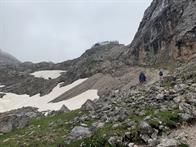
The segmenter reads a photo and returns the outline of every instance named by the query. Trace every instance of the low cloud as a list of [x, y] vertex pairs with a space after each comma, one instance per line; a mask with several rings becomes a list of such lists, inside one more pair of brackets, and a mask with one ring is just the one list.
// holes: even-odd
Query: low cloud
[[87, 49], [91, 47], [94, 43], [107, 40], [117, 40], [124, 44], [129, 44], [134, 36], [135, 32], [136, 32], [143, 15], [144, 11], [150, 4], [151, 0], [103, 0], [99, 1], [91, 0], [71, 0], [73, 1], [65, 0], [0, 0], [0, 48], [14, 55], [22, 61], [34, 61], [32, 62], [48, 61], [59, 62], [78, 57]]

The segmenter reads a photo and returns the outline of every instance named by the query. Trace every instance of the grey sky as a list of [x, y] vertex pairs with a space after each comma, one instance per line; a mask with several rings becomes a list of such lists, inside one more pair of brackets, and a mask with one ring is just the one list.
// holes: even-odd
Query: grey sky
[[151, 0], [0, 0], [0, 48], [12, 54], [22, 61], [34, 61], [32, 62], [49, 61], [58, 62], [78, 57], [87, 49], [91, 47], [94, 43], [109, 40], [117, 40], [124, 44], [129, 44], [137, 30], [145, 9], [150, 5]]

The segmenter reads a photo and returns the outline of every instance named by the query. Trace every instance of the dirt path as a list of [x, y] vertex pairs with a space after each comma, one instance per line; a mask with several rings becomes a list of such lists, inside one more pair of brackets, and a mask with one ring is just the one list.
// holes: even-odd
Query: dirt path
[[[87, 80], [79, 85], [68, 91], [63, 94], [51, 102], [58, 102], [67, 99], [69, 99], [82, 93], [90, 89], [94, 89], [98, 90], [98, 95], [105, 95], [112, 90], [123, 88], [124, 89], [128, 89], [132, 86], [134, 86], [138, 84], [138, 76], [142, 70], [143, 71], [144, 71], [147, 77], [147, 82], [145, 86], [151, 85], [153, 83], [159, 80], [159, 74], [158, 76], [159, 71], [156, 69], [150, 68], [134, 67], [130, 67], [132, 68], [119, 69], [121, 70], [117, 71], [113, 74], [97, 74], [91, 77]], [[168, 72], [169, 71], [164, 71], [165, 76]]]
[[191, 126], [184, 126], [181, 128], [173, 131], [171, 135], [174, 136], [179, 137], [184, 140], [186, 140], [189, 146], [190, 147], [196, 147], [196, 124], [195, 124]]

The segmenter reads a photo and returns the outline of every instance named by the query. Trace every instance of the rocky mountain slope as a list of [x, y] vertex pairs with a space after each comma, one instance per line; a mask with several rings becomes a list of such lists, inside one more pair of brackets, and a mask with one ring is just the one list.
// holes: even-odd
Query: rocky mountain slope
[[[190, 59], [196, 52], [196, 35], [195, 37], [196, 31], [196, 0], [153, 0], [149, 8], [145, 11], [144, 16], [137, 32], [132, 42], [129, 46], [127, 61], [132, 64], [137, 63], [144, 65], [150, 65], [160, 63], [170, 62], [174, 60], [186, 61]], [[130, 60], [130, 56], [132, 57]]]
[[[43, 95], [49, 93], [58, 83], [62, 82], [66, 85], [80, 78], [90, 78], [83, 83], [71, 89], [52, 102], [57, 102], [68, 99], [89, 89], [98, 89], [100, 98], [98, 100], [88, 101], [83, 105], [81, 109], [69, 112], [66, 108], [66, 113], [52, 112], [46, 116], [41, 116], [30, 121], [31, 117], [20, 127], [19, 118], [29, 116], [34, 113], [40, 115], [34, 108], [24, 108], [24, 114], [20, 114], [23, 109], [15, 110], [0, 115], [0, 128], [12, 128], [9, 131], [16, 128], [23, 128], [9, 133], [1, 131], [0, 138], [0, 146], [41, 146], [45, 145], [73, 147], [81, 146], [85, 147], [110, 146], [122, 146], [135, 147], [139, 146], [143, 147], [147, 146], [154, 147], [183, 147], [187, 145], [191, 139], [177, 134], [173, 135], [172, 130], [184, 125], [194, 124], [196, 117], [196, 44], [196, 0], [153, 0], [150, 6], [145, 12], [144, 17], [135, 36], [131, 44], [127, 46], [114, 42], [110, 42], [96, 43], [79, 58], [56, 64], [50, 63], [41, 63], [37, 64], [29, 63], [23, 63], [17, 66], [5, 66], [2, 74], [0, 72], [0, 81], [6, 85], [1, 91], [33, 95], [39, 93]], [[56, 79], [47, 79], [36, 78], [30, 75], [32, 71], [50, 69], [66, 70], [67, 72]], [[148, 78], [147, 84], [143, 85], [138, 85], [137, 76], [141, 71], [145, 72]], [[160, 86], [158, 79], [158, 72], [159, 68], [165, 68], [163, 86]], [[17, 126], [13, 125], [16, 120]], [[191, 145], [196, 143], [191, 141]]]
[[[44, 62], [36, 64], [29, 62], [22, 63], [18, 65], [1, 66], [0, 83], [6, 87], [1, 88], [1, 91], [6, 92], [12, 92], [18, 94], [25, 94], [34, 95], [38, 93], [44, 95], [50, 92], [58, 83], [62, 82], [66, 85], [71, 83], [80, 78], [88, 78], [97, 74], [101, 74], [105, 75], [111, 79], [118, 78], [123, 75], [124, 71], [130, 72], [130, 65], [146, 65], [157, 66], [159, 62], [166, 64], [166, 67], [171, 66], [175, 67], [176, 61], [189, 61], [195, 54], [195, 19], [195, 14], [196, 2], [193, 0], [188, 1], [182, 0], [161, 0], [163, 1], [154, 0], [150, 6], [145, 12], [144, 17], [141, 23], [133, 41], [129, 46], [125, 46], [115, 41], [98, 43], [95, 44], [80, 57], [76, 59], [57, 64]], [[62, 70], [66, 70], [67, 72], [57, 79], [53, 80], [38, 79], [30, 75], [30, 73], [39, 70], [46, 70], [51, 70], [55, 69]], [[110, 86], [104, 88], [107, 89], [111, 90]], [[2, 58], [0, 59], [5, 61], [6, 63], [6, 59]], [[164, 66], [162, 64], [158, 67]], [[102, 75], [98, 80], [102, 78]]]
[[116, 69], [117, 68], [122, 67], [123, 64], [124, 66], [124, 61], [125, 60], [121, 59], [121, 56], [125, 50], [126, 47], [122, 44], [117, 43], [119, 42], [113, 41], [105, 41], [107, 42], [97, 43], [95, 44], [83, 54], [78, 58], [73, 60], [58, 64], [59, 65], [65, 65], [69, 64], [69, 67], [67, 71], [67, 76], [68, 78], [66, 80], [70, 79], [75, 80], [79, 78], [89, 77], [97, 73], [110, 73]]
[[[125, 68], [131, 65], [149, 65], [154, 66], [166, 64], [175, 65], [176, 61], [180, 61], [184, 62], [189, 60], [195, 56], [195, 41], [196, 37], [195, 26], [196, 21], [195, 20], [196, 2], [193, 0], [188, 1], [186, 0], [154, 0], [145, 12], [137, 33], [136, 34], [131, 44], [127, 46], [120, 44], [116, 41], [97, 43], [88, 50], [79, 58], [56, 64], [47, 62], [35, 64], [28, 62], [21, 64], [17, 67], [6, 68], [12, 71], [16, 77], [18, 73], [27, 75], [35, 70], [50, 69], [66, 70], [68, 72], [62, 76], [55, 82], [64, 82], [64, 85], [69, 84], [78, 79], [83, 78], [87, 78], [97, 73], [108, 74], [112, 75], [122, 68]], [[5, 85], [9, 85], [11, 88], [5, 88], [5, 92], [14, 92], [20, 94], [24, 94], [26, 93], [32, 95], [40, 92], [38, 90], [33, 90], [37, 83], [33, 83], [29, 85], [35, 85], [31, 88], [27, 89], [26, 86], [29, 81], [29, 75], [26, 81], [25, 79], [22, 85], [18, 82], [17, 87], [22, 87], [23, 90], [16, 90], [15, 86], [10, 86], [16, 84], [14, 81], [7, 84], [5, 78], [0, 78], [1, 82]], [[57, 85], [55, 83], [50, 86], [47, 84], [50, 90], [42, 88], [41, 93], [46, 94]]]
[[[195, 32], [196, 24], [195, 14], [196, 8], [196, 2], [193, 0], [188, 1], [186, 0], [154, 0], [145, 12], [137, 32], [131, 44], [127, 46], [121, 45], [114, 42], [108, 42], [108, 44], [98, 44], [94, 45], [91, 49], [86, 52], [80, 57], [72, 61], [64, 62], [64, 65], [71, 65], [67, 73], [67, 78], [65, 75], [64, 80], [66, 81], [70, 79], [77, 79], [83, 77], [87, 77], [91, 76], [96, 73], [110, 73], [114, 72], [118, 69], [124, 67], [132, 65], [142, 65], [149, 66], [168, 64], [174, 64], [174, 66], [176, 62], [185, 62], [189, 60], [195, 56], [196, 50], [195, 44], [196, 40]], [[63, 63], [59, 64], [63, 66]]]
[[[0, 87], [1, 92], [10, 92], [18, 94], [27, 94], [31, 95], [31, 96], [39, 93], [42, 95], [49, 93], [58, 83], [58, 79], [54, 79], [48, 80], [40, 78], [36, 78], [32, 75], [29, 74], [37, 70], [33, 67], [37, 65], [32, 64], [34, 65], [32, 66], [24, 66], [24, 63], [16, 65], [6, 65], [0, 66], [0, 85], [4, 85], [4, 87]], [[46, 67], [43, 69], [51, 69]], [[39, 68], [36, 69], [39, 70]]]
[[[196, 58], [188, 63], [178, 67], [175, 71], [176, 78], [174, 79], [169, 75], [164, 77], [163, 87], [161, 87], [158, 81], [152, 84], [145, 86], [133, 86], [126, 90], [123, 88], [116, 91], [111, 91], [108, 96], [104, 96], [97, 100], [91, 101], [90, 100], [85, 103], [80, 110], [63, 113], [52, 113], [49, 116], [35, 119], [27, 124], [25, 122], [26, 127], [7, 134], [5, 133], [0, 136], [0, 145], [4, 146], [8, 145], [25, 146], [33, 145], [40, 146], [45, 145], [73, 147], [83, 146], [81, 147], [114, 146], [134, 146], [138, 145], [142, 147], [148, 146], [153, 147], [176, 147], [187, 146], [187, 141], [191, 140], [181, 134], [173, 135], [171, 130], [177, 128], [184, 124], [189, 124], [194, 122], [196, 118], [196, 109], [195, 105], [196, 99], [196, 65], [195, 67]], [[1, 122], [5, 122], [6, 114], [0, 114], [3, 115]], [[10, 128], [7, 124], [5, 128]], [[14, 121], [11, 119], [12, 125]]]
[[27, 94], [31, 96], [39, 93], [42, 95], [44, 95], [50, 92], [59, 82], [59, 78], [55, 79], [48, 80], [40, 78], [36, 78], [30, 74], [36, 71], [45, 70], [65, 69], [64, 67], [60, 66], [61, 67], [56, 67], [55, 63], [49, 62], [42, 62], [38, 63], [26, 62], [23, 63], [21, 62], [11, 55], [1, 50], [0, 51], [0, 85], [4, 85], [4, 87], [0, 87], [0, 91], [3, 92], [10, 92], [18, 94]]
[[20, 61], [13, 56], [7, 53], [0, 49], [0, 65], [4, 65], [13, 64], [15, 65], [20, 63]]
[[[57, 83], [64, 82], [64, 86], [65, 85], [69, 84], [81, 78], [88, 78], [96, 74], [107, 74], [111, 75], [118, 67], [122, 68], [127, 65], [125, 65], [123, 60], [124, 59], [120, 60], [121, 56], [124, 51], [126, 47], [123, 45], [115, 41], [106, 41], [108, 42], [97, 43], [94, 45], [82, 55], [78, 58], [73, 60], [66, 61], [61, 63], [56, 63], [58, 64], [44, 62], [35, 64], [28, 62], [22, 63], [17, 66], [7, 66], [1, 67], [2, 73], [0, 73], [0, 81], [3, 85], [7, 85], [1, 90], [4, 92], [11, 92], [19, 94], [25, 94], [34, 95], [41, 92], [41, 95], [44, 95], [51, 91], [57, 84]], [[30, 75], [29, 74], [35, 71], [39, 71], [40, 70], [67, 70], [66, 74], [62, 74], [62, 76], [56, 79], [52, 80], [37, 79]]]
[[[92, 48], [88, 50], [80, 57], [72, 61], [64, 62], [65, 65], [70, 64], [67, 74], [62, 77], [62, 81], [70, 81], [75, 80], [79, 78], [84, 78], [92, 76], [98, 73], [107, 74], [116, 77], [114, 73], [123, 73], [124, 69], [129, 69], [130, 65], [134, 65], [135, 66], [140, 65], [150, 67], [148, 66], [163, 68], [164, 66], [167, 68], [171, 68], [175, 67], [177, 63], [182, 62], [186, 62], [195, 56], [196, 50], [195, 44], [196, 40], [195, 31], [196, 23], [195, 14], [196, 6], [196, 2], [191, 0], [190, 1], [180, 0], [164, 0], [160, 1], [158, 0], [154, 0], [145, 12], [144, 17], [141, 22], [137, 32], [131, 44], [127, 46], [121, 45], [116, 42], [108, 42], [105, 44], [95, 44]], [[125, 85], [128, 83], [124, 83]]]

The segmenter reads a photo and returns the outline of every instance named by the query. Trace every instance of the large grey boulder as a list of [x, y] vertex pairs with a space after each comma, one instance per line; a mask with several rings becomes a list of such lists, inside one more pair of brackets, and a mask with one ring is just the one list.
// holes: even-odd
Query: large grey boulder
[[11, 111], [5, 113], [1, 113], [0, 116], [0, 133], [6, 133], [10, 132], [14, 129], [18, 129], [23, 128], [27, 125], [30, 120], [34, 118], [38, 118], [43, 116], [41, 112], [38, 112], [37, 108], [30, 107], [26, 107], [24, 108], [23, 108]]
[[71, 138], [76, 139], [80, 139], [88, 137], [90, 137], [92, 133], [89, 128], [85, 127], [77, 126], [72, 129], [70, 134]]
[[194, 118], [195, 117], [191, 115], [186, 113], [181, 113], [180, 115], [180, 119], [181, 118], [183, 122], [191, 122]]
[[46, 112], [46, 116], [53, 116], [58, 115], [63, 113], [67, 113], [71, 111], [64, 105], [62, 105], [62, 107], [58, 110], [56, 111], [54, 110], [47, 113]]
[[82, 106], [81, 109], [86, 111], [95, 110], [96, 108], [96, 107], [95, 103], [91, 100], [87, 100]]
[[65, 113], [70, 112], [70, 111], [64, 104], [60, 109], [59, 111], [63, 113]]
[[188, 89], [188, 86], [184, 84], [179, 84], [174, 86], [174, 90], [177, 92], [180, 92], [186, 89], [187, 87]]
[[116, 146], [116, 145], [121, 143], [121, 138], [117, 136], [112, 136], [108, 139], [108, 143], [112, 146]]
[[151, 134], [153, 131], [152, 127], [147, 123], [147, 122], [143, 121], [139, 123], [139, 129], [140, 129], [142, 134]]

